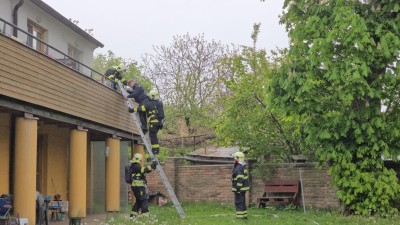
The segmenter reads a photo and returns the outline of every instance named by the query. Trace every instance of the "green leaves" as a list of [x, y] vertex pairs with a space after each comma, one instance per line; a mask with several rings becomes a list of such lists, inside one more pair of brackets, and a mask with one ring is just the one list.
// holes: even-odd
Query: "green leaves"
[[[348, 211], [358, 214], [367, 215], [374, 214], [384, 215], [396, 213], [395, 201], [399, 201], [400, 186], [394, 172], [385, 168], [382, 156], [396, 156], [400, 154], [400, 147], [396, 142], [399, 136], [400, 94], [398, 90], [400, 70], [399, 63], [400, 45], [399, 16], [395, 13], [399, 11], [396, 1], [387, 1], [373, 2], [380, 5], [365, 4], [358, 1], [337, 1], [329, 0], [322, 3], [306, 0], [286, 0], [286, 11], [280, 20], [287, 27], [291, 41], [291, 45], [286, 54], [279, 59], [280, 67], [276, 67], [271, 82], [269, 98], [271, 104], [277, 112], [281, 112], [288, 118], [296, 118], [301, 124], [306, 143], [311, 146], [315, 146], [320, 162], [329, 164], [334, 184], [339, 188], [338, 196]], [[382, 102], [389, 106], [387, 112], [380, 112]]]

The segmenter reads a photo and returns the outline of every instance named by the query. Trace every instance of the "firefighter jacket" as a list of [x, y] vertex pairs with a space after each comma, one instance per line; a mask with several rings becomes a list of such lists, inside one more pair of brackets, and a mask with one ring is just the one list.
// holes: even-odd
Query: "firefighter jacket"
[[137, 108], [134, 108], [134, 112], [147, 112], [148, 116], [148, 122], [151, 124], [157, 124], [157, 125], [161, 124], [163, 119], [164, 119], [164, 113], [163, 104], [161, 101], [157, 100], [150, 99], [146, 104], [142, 105]]
[[245, 192], [249, 190], [249, 186], [248, 171], [244, 162], [242, 163], [238, 162], [240, 163], [235, 163], [234, 170], [233, 168], [232, 175], [232, 191], [235, 192]]
[[143, 88], [140, 84], [136, 83], [135, 83], [131, 90], [127, 90], [127, 92], [130, 94], [126, 97], [131, 98], [133, 98], [136, 102], [140, 104], [146, 99], [148, 99], [148, 97], [145, 93], [144, 89]]
[[119, 79], [125, 86], [127, 83], [126, 79], [122, 76], [122, 75], [120, 71], [118, 71], [117, 67], [113, 67], [109, 69], [108, 69], [104, 75], [105, 76], [110, 79], [114, 81], [115, 82], [117, 82]]
[[131, 164], [131, 173], [132, 181], [131, 186], [134, 187], [145, 187], [147, 183], [146, 178], [146, 173], [149, 173], [153, 171], [155, 167], [156, 166], [149, 165], [146, 167], [141, 166], [139, 163], [135, 162]]

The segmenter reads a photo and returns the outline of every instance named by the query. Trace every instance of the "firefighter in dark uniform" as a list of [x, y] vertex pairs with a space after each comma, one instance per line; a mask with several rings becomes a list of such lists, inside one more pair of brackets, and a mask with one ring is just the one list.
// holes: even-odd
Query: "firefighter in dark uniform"
[[158, 161], [153, 161], [150, 166], [144, 167], [140, 164], [144, 161], [143, 155], [139, 153], [135, 153], [133, 159], [131, 166], [131, 175], [132, 179], [131, 188], [136, 200], [133, 206], [130, 214], [130, 218], [133, 219], [139, 215], [139, 209], [144, 217], [149, 215], [148, 205], [150, 204], [148, 202], [149, 196], [146, 191], [146, 173], [150, 173], [155, 169], [158, 164]]
[[125, 85], [127, 85], [127, 81], [126, 80], [122, 75], [123, 72], [126, 72], [126, 66], [122, 63], [117, 66], [113, 66], [112, 68], [108, 69], [104, 75], [105, 76], [114, 82], [113, 85], [114, 90], [117, 90], [118, 88], [118, 83], [117, 85], [118, 80]]
[[164, 118], [164, 111], [162, 102], [159, 99], [159, 92], [154, 89], [149, 92], [149, 101], [145, 104], [139, 106], [132, 109], [129, 109], [129, 112], [147, 112], [148, 122], [150, 129], [149, 131], [150, 141], [152, 145], [152, 150], [153, 154], [158, 155], [159, 153], [159, 145], [158, 138], [157, 134], [159, 130], [163, 128]]
[[236, 213], [236, 218], [243, 219], [247, 219], [247, 212], [245, 196], [247, 190], [248, 191], [249, 190], [249, 186], [248, 171], [246, 167], [246, 164], [244, 160], [244, 153], [242, 152], [237, 152], [233, 154], [234, 160], [234, 168], [232, 172], [232, 190], [234, 193], [234, 197]]
[[[148, 104], [149, 100], [149, 98], [146, 94], [142, 86], [135, 81], [134, 80], [130, 80], [126, 83], [130, 89], [127, 90], [128, 94], [127, 98], [133, 98], [135, 102], [139, 103], [139, 107], [141, 107], [144, 105]], [[140, 121], [142, 126], [141, 128], [144, 134], [148, 132], [147, 116], [145, 111], [140, 111], [138, 112]]]

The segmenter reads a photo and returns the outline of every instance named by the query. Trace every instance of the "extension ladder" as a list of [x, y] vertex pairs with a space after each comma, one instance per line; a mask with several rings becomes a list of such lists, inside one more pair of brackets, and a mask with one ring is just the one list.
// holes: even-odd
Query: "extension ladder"
[[[184, 218], [185, 214], [179, 202], [169, 181], [157, 157], [152, 152], [151, 144], [150, 142], [143, 132], [141, 128], [141, 123], [140, 121], [137, 113], [130, 113], [132, 117], [135, 124], [139, 131], [139, 133], [151, 158], [152, 158], [158, 162], [158, 164], [156, 168], [172, 201], [178, 213], [181, 218]], [[120, 81], [118, 81], [118, 85], [121, 92], [125, 99], [128, 95], [128, 94]], [[132, 103], [130, 99], [126, 99], [127, 106], [130, 108], [134, 108]]]

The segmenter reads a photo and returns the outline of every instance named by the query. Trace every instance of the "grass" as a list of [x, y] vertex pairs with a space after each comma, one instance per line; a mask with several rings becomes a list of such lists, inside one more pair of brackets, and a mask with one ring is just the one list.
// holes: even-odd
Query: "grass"
[[239, 220], [235, 218], [235, 211], [233, 205], [220, 204], [214, 203], [183, 203], [182, 206], [185, 212], [185, 218], [181, 220], [175, 208], [170, 204], [161, 207], [152, 205], [149, 207], [150, 213], [150, 217], [139, 217], [134, 220], [129, 220], [129, 210], [127, 209], [125, 213], [122, 213], [107, 220], [106, 225], [114, 225], [133, 224], [142, 225], [149, 224], [172, 225], [184, 224], [185, 225], [225, 225], [244, 224], [248, 225], [273, 224], [315, 225], [334, 225], [339, 224], [356, 225], [360, 224], [365, 225], [391, 225], [400, 224], [397, 217], [391, 218], [351, 216], [344, 216], [335, 211], [317, 210], [311, 210], [309, 208], [305, 214], [302, 209], [294, 209], [290, 208], [282, 209], [271, 208], [261, 209], [254, 207], [248, 209], [248, 220]]

